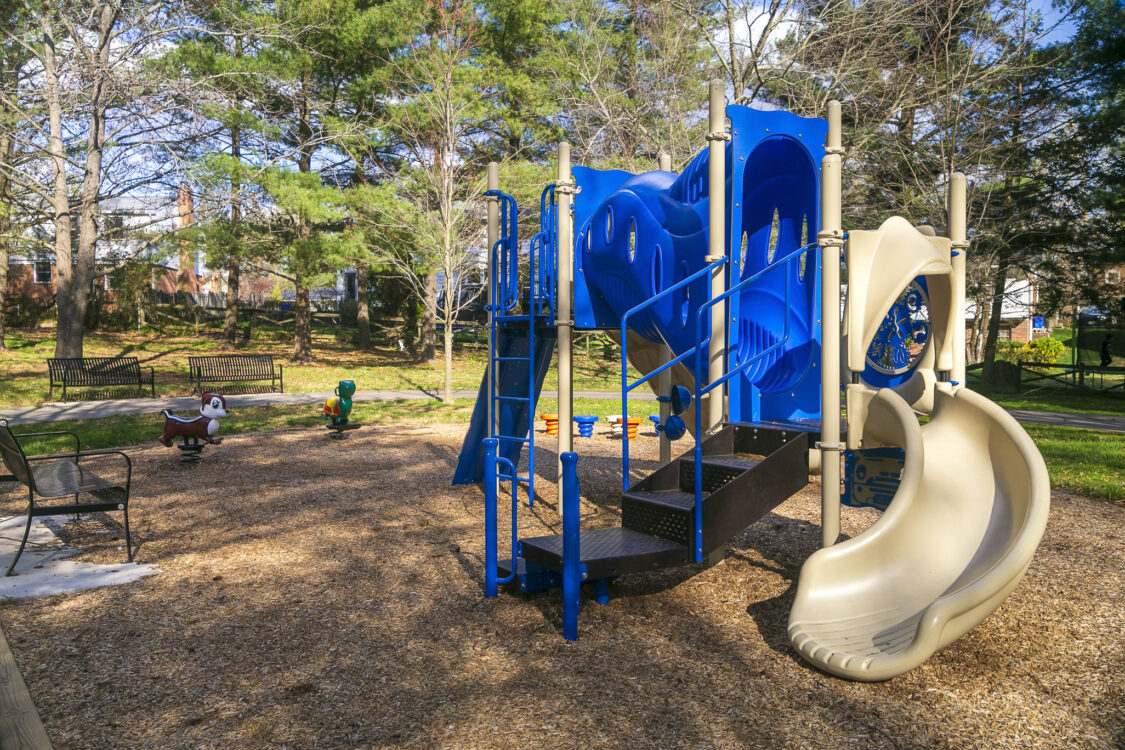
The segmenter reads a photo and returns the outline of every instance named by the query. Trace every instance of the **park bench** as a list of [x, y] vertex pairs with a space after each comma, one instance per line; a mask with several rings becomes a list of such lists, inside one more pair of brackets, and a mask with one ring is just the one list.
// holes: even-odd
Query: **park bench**
[[226, 383], [244, 381], [271, 381], [271, 388], [276, 387], [279, 392], [283, 392], [283, 365], [274, 366], [272, 355], [217, 355], [189, 357], [189, 381], [201, 394], [206, 383]]
[[[137, 357], [85, 357], [81, 358], [51, 358], [47, 360], [50, 381], [48, 400], [52, 398], [54, 386], [62, 385], [62, 399], [66, 400], [68, 387], [85, 386], [103, 386], [136, 385], [139, 395], [143, 390], [146, 380]], [[149, 367], [147, 380], [152, 396], [155, 397], [153, 368]]]
[[[70, 432], [53, 432], [13, 434], [5, 420], [0, 420], [0, 456], [10, 474], [0, 478], [19, 482], [28, 489], [27, 520], [20, 545], [5, 574], [11, 576], [27, 542], [33, 518], [38, 517], [116, 511], [123, 512], [128, 561], [133, 561], [128, 513], [128, 503], [131, 485], [131, 461], [125, 453], [116, 449], [81, 450], [78, 436]], [[70, 435], [75, 439], [75, 450], [71, 452], [27, 457], [19, 442], [31, 437]], [[125, 459], [126, 473], [124, 484], [102, 478], [88, 468], [84, 459], [117, 454]]]

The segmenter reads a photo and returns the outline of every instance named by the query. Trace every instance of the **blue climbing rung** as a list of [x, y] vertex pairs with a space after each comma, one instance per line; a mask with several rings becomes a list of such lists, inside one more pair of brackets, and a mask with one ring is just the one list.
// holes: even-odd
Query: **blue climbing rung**
[[525, 403], [530, 401], [530, 399], [526, 397], [506, 396], [493, 396], [494, 401], [505, 401], [512, 402]]
[[512, 357], [496, 356], [498, 357], [493, 357], [493, 361], [500, 362], [528, 362], [527, 358], [523, 357]]

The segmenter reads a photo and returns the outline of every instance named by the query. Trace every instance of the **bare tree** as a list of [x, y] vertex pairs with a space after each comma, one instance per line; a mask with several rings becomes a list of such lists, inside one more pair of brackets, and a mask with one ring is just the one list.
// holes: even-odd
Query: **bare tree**
[[[482, 167], [471, 160], [475, 139], [482, 131], [477, 115], [480, 99], [488, 94], [484, 70], [472, 63], [481, 51], [482, 29], [472, 4], [461, 0], [431, 3], [422, 35], [415, 42], [410, 55], [392, 64], [391, 71], [400, 105], [393, 110], [390, 122], [408, 162], [391, 192], [410, 207], [392, 208], [394, 198], [385, 199], [384, 221], [410, 231], [414, 244], [373, 247], [375, 262], [397, 271], [422, 303], [422, 335], [418, 355], [419, 362], [434, 358], [436, 321], [444, 323], [444, 402], [452, 403], [452, 363], [454, 324], [459, 313], [473, 300], [462, 291], [469, 280], [478, 281], [483, 240], [479, 209]], [[403, 216], [408, 216], [409, 227], [403, 227]]]
[[[58, 326], [55, 356], [69, 357], [82, 355], [85, 315], [94, 280], [101, 202], [148, 185], [160, 185], [178, 168], [177, 155], [191, 117], [187, 86], [156, 74], [147, 64], [161, 53], [179, 29], [178, 6], [132, 3], [109, 0], [80, 4], [61, 2], [32, 3], [25, 0], [21, 9], [35, 33], [7, 30], [5, 43], [20, 45], [29, 56], [32, 74], [23, 88], [2, 91], [4, 106], [19, 113], [27, 128], [15, 132], [17, 150], [42, 157], [28, 160], [28, 169], [11, 172], [12, 185], [39, 198], [52, 228], [57, 281]], [[37, 169], [45, 162], [50, 175], [45, 185]], [[77, 238], [74, 242], [74, 214], [77, 218]]]

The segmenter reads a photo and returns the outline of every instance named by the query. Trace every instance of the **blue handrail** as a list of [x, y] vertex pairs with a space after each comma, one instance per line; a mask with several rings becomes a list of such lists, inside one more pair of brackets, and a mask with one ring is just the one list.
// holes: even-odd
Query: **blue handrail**
[[[509, 583], [514, 580], [518, 573], [517, 559], [518, 529], [518, 497], [515, 467], [510, 460], [497, 456], [498, 439], [490, 437], [484, 440], [485, 452], [486, 535], [485, 568], [485, 595], [490, 598], [497, 596], [499, 584]], [[498, 577], [498, 547], [497, 518], [498, 483], [500, 479], [512, 481], [511, 524], [512, 547], [511, 570], [510, 574], [502, 579]], [[502, 462], [511, 471], [511, 475], [501, 475], [497, 469]]]
[[[702, 477], [702, 416], [700, 404], [701, 397], [713, 390], [775, 351], [784, 347], [790, 336], [790, 319], [789, 300], [792, 282], [792, 274], [786, 272], [785, 279], [783, 306], [785, 311], [782, 336], [774, 343], [740, 363], [732, 369], [724, 368], [725, 375], [702, 387], [702, 354], [711, 337], [710, 330], [704, 340], [702, 332], [704, 314], [710, 309], [751, 285], [769, 273], [781, 268], [787, 271], [797, 258], [818, 245], [810, 243], [791, 252], [717, 296], [701, 305], [696, 314], [695, 383], [695, 442], [693, 454], [694, 460], [694, 504], [693, 547], [696, 562], [702, 562]], [[724, 357], [728, 353], [724, 346]]]
[[[622, 366], [622, 420], [628, 420], [628, 392], [690, 356], [694, 350], [688, 350], [644, 376], [631, 385], [628, 382], [627, 324], [630, 317], [635, 313], [657, 302], [667, 296], [692, 283], [728, 262], [728, 259], [724, 257], [699, 270], [630, 309], [622, 316], [621, 329]], [[630, 485], [629, 476], [629, 447], [627, 439], [623, 439], [623, 491], [628, 491]], [[627, 435], [627, 422], [623, 427], [623, 438]]]

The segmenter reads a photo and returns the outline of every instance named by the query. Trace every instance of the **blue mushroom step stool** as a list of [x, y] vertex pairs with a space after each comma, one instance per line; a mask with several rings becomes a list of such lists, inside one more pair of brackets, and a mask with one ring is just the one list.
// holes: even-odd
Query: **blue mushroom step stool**
[[588, 438], [592, 438], [595, 423], [599, 420], [599, 417], [594, 415], [582, 415], [573, 417], [575, 423], [577, 423], [580, 437]]

